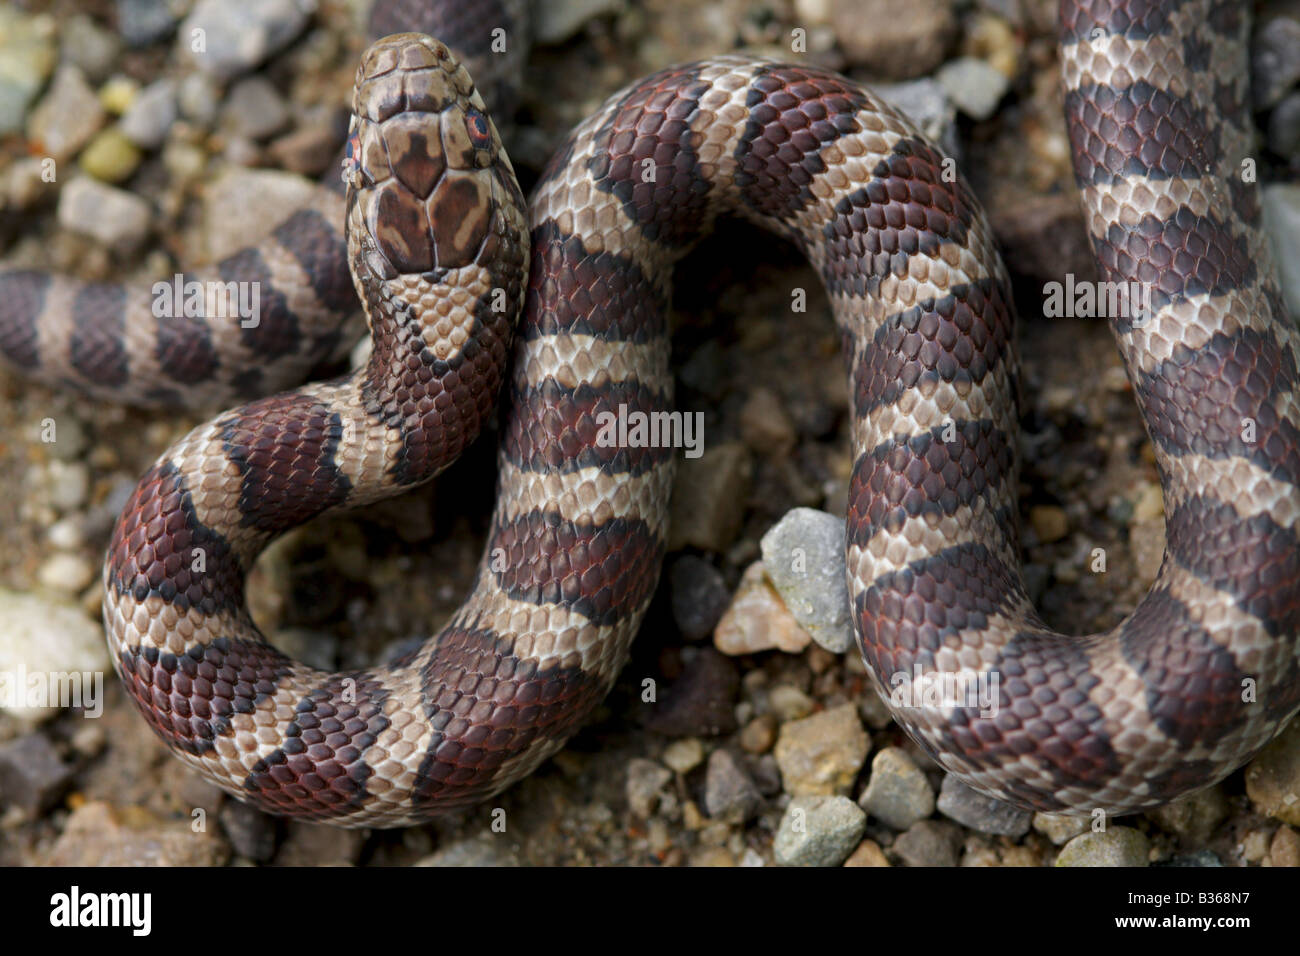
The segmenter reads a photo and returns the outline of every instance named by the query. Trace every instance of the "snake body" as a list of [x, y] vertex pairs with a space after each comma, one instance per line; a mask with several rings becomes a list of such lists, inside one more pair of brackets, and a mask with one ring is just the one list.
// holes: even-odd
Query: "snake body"
[[[946, 769], [980, 791], [1034, 810], [1122, 813], [1154, 806], [1221, 778], [1256, 752], [1300, 707], [1300, 443], [1295, 330], [1282, 306], [1258, 227], [1258, 191], [1239, 174], [1246, 141], [1245, 5], [1199, 0], [1062, 0], [1061, 31], [1069, 132], [1089, 228], [1104, 278], [1149, 289], [1151, 314], [1111, 321], [1157, 456], [1168, 519], [1168, 549], [1156, 584], [1132, 614], [1110, 632], [1077, 638], [1051, 632], [1034, 613], [1019, 573], [1015, 491], [1017, 376], [1010, 283], [976, 198], [912, 124], [852, 80], [815, 68], [731, 55], [665, 70], [622, 90], [573, 131], [544, 172], [526, 213], [497, 136], [465, 71], [439, 41], [404, 33], [372, 45], [358, 72], [345, 203], [350, 262], [376, 345], [368, 366], [349, 377], [272, 396], [224, 413], [172, 446], [141, 481], [113, 532], [104, 574], [104, 617], [118, 672], [146, 720], [180, 758], [231, 793], [268, 811], [350, 826], [399, 826], [481, 801], [529, 772], [561, 746], [614, 682], [654, 590], [664, 547], [675, 450], [602, 443], [604, 414], [672, 410], [667, 314], [672, 266], [721, 214], [743, 217], [795, 243], [822, 274], [845, 346], [852, 400], [854, 461], [847, 514], [848, 579], [856, 634], [874, 683], [889, 700], [900, 675], [918, 685], [912, 703], [890, 703], [897, 722]], [[388, 666], [330, 675], [289, 660], [262, 639], [243, 604], [243, 575], [271, 537], [323, 511], [378, 499], [433, 477], [474, 437], [505, 381], [496, 508], [472, 593], [448, 624], [417, 650]], [[995, 679], [992, 706], [927, 700], [920, 685], [937, 675]], [[121, 315], [95, 342], [161, 369], [171, 351], [124, 336]], [[337, 256], [326, 271], [296, 265], [332, 308], [343, 301]], [[23, 324], [0, 316], [0, 345], [39, 325], [40, 296]], [[30, 363], [70, 372], [28, 332]]]

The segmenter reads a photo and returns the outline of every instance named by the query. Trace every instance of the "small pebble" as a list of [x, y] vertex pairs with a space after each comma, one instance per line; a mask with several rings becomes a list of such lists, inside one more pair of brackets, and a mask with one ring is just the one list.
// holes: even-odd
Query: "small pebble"
[[771, 690], [768, 697], [770, 709], [780, 722], [795, 720], [805, 717], [812, 713], [815, 707], [815, 702], [807, 694], [795, 687], [783, 684], [776, 687]]
[[709, 447], [699, 458], [684, 458], [679, 464], [672, 494], [668, 552], [690, 547], [720, 553], [729, 547], [740, 530], [752, 476], [752, 463], [749, 450], [740, 442], [727, 442]]
[[875, 841], [867, 839], [863, 841], [844, 863], [845, 867], [887, 867], [891, 865], [881, 848]]
[[1041, 543], [1050, 543], [1063, 539], [1068, 534], [1069, 528], [1068, 518], [1064, 510], [1057, 506], [1032, 506], [1029, 515], [1030, 523], [1036, 535]]
[[232, 136], [258, 140], [264, 139], [284, 128], [289, 120], [289, 110], [280, 94], [271, 83], [261, 76], [252, 76], [237, 82], [229, 91], [223, 111], [223, 124]]
[[735, 656], [775, 649], [796, 654], [808, 646], [812, 638], [799, 624], [766, 578], [763, 562], [755, 562], [747, 568], [729, 606], [714, 631], [714, 646], [724, 654]]
[[763, 714], [746, 723], [740, 733], [739, 742], [742, 749], [751, 754], [764, 754], [771, 750], [775, 743], [778, 723], [774, 714]]
[[234, 851], [241, 857], [259, 863], [269, 862], [275, 854], [276, 844], [276, 819], [249, 805], [236, 800], [226, 800], [217, 813], [220, 824]]
[[177, 105], [181, 115], [196, 125], [207, 128], [215, 121], [221, 102], [221, 92], [217, 81], [203, 73], [195, 72], [183, 77], [177, 89]]
[[136, 48], [147, 46], [169, 35], [175, 27], [176, 19], [172, 12], [173, 5], [167, 0], [116, 0], [118, 30], [129, 47]]
[[1291, 315], [1300, 314], [1300, 185], [1284, 184], [1271, 184], [1262, 189], [1262, 222], [1271, 244], [1281, 283], [1283, 296]]
[[106, 246], [122, 249], [137, 248], [148, 234], [152, 219], [152, 210], [147, 202], [134, 194], [103, 184], [84, 174], [66, 184], [61, 192], [57, 214], [60, 225], [69, 230], [86, 234]]
[[625, 10], [625, 0], [552, 0], [552, 2], [537, 5], [533, 27], [536, 42], [542, 45], [553, 45], [561, 43], [577, 33], [585, 23], [597, 17], [615, 14]]
[[90, 480], [88, 467], [81, 462], [52, 459], [46, 467], [47, 483], [44, 489], [45, 498], [53, 508], [61, 512], [76, 511], [85, 505], [88, 496]]
[[142, 158], [140, 151], [130, 139], [117, 127], [111, 127], [102, 131], [93, 138], [82, 153], [79, 161], [82, 169], [89, 175], [100, 181], [111, 183], [119, 183], [130, 177], [138, 167]]
[[803, 796], [792, 799], [780, 824], [773, 846], [776, 863], [787, 866], [839, 866], [857, 848], [866, 826], [866, 814], [848, 798], [836, 796]]
[[1035, 813], [1032, 823], [1034, 831], [1046, 837], [1054, 844], [1059, 846], [1064, 844], [1074, 837], [1087, 831], [1090, 826], [1090, 819], [1086, 817], [1074, 817], [1062, 814]]
[[661, 695], [646, 723], [647, 729], [669, 736], [714, 736], [733, 731], [738, 726], [733, 705], [739, 683], [734, 664], [711, 648], [693, 648], [689, 658], [684, 654], [685, 670]]
[[670, 574], [671, 601], [674, 620], [682, 634], [689, 640], [702, 640], [710, 635], [730, 602], [730, 595], [722, 575], [712, 564], [692, 555], [685, 555], [674, 561]]
[[843, 653], [854, 643], [845, 566], [845, 524], [843, 519], [809, 508], [795, 508], [762, 537], [763, 567], [781, 599], [800, 626], [822, 647], [833, 653]]
[[72, 66], [61, 66], [55, 74], [49, 88], [31, 114], [28, 125], [28, 136], [42, 152], [60, 162], [72, 157], [89, 141], [105, 122], [106, 114], [95, 93], [80, 70]]
[[278, 866], [300, 866], [351, 865], [357, 862], [367, 834], [363, 830], [346, 829], [320, 824], [309, 823], [298, 820], [288, 820], [285, 839], [274, 859]]
[[[182, 48], [200, 70], [219, 79], [228, 80], [252, 70], [288, 44], [304, 29], [315, 4], [307, 0], [262, 0], [254, 4], [233, 4], [225, 0], [199, 0], [179, 29]], [[204, 50], [192, 49], [189, 39], [202, 30], [206, 42]]]
[[28, 674], [28, 680], [41, 675], [59, 678], [59, 689], [80, 690], [88, 714], [103, 706], [103, 699], [89, 700], [104, 689], [104, 676], [111, 668], [101, 626], [69, 604], [37, 596], [0, 589], [0, 708], [19, 718], [32, 721], [44, 720], [58, 714], [60, 701], [50, 699], [50, 680], [43, 683], [44, 694], [37, 696], [28, 688], [18, 695], [6, 684], [18, 674]]
[[704, 761], [704, 751], [702, 743], [697, 739], [688, 737], [669, 744], [661, 755], [661, 762], [678, 774], [686, 774]]
[[1275, 833], [1270, 844], [1269, 855], [1269, 860], [1272, 866], [1291, 867], [1300, 867], [1300, 834], [1290, 827], [1283, 824]]
[[22, 129], [28, 106], [42, 88], [58, 60], [55, 44], [56, 23], [49, 15], [31, 16], [10, 5], [0, 6], [0, 135], [15, 133]]
[[961, 834], [957, 827], [943, 821], [920, 820], [896, 839], [891, 849], [907, 867], [950, 867], [958, 865], [959, 859], [958, 851], [961, 844]]
[[664, 789], [673, 779], [673, 772], [656, 762], [642, 758], [634, 758], [628, 761], [625, 793], [631, 813], [640, 818], [647, 819], [654, 815]]
[[771, 458], [779, 458], [787, 455], [793, 450], [798, 436], [783, 402], [775, 392], [760, 386], [751, 391], [740, 411], [739, 424], [742, 440], [757, 454]]
[[35, 818], [54, 804], [67, 788], [72, 778], [72, 769], [64, 763], [47, 737], [39, 733], [31, 733], [0, 744], [0, 804], [19, 807], [29, 819]]
[[705, 778], [705, 806], [710, 817], [735, 825], [743, 824], [754, 817], [762, 806], [763, 799], [744, 765], [729, 751], [720, 748], [710, 755]]
[[1144, 867], [1149, 865], [1150, 842], [1140, 831], [1127, 827], [1112, 826], [1101, 832], [1088, 832], [1074, 838], [1062, 848], [1055, 865], [1059, 867]]
[[37, 580], [45, 588], [67, 595], [76, 595], [91, 584], [97, 574], [97, 569], [78, 554], [60, 552], [51, 556], [42, 564], [37, 573]]
[[116, 64], [120, 55], [121, 43], [116, 35], [100, 27], [93, 19], [83, 14], [74, 14], [62, 22], [60, 30], [60, 57], [62, 61], [77, 66], [89, 79], [97, 81], [106, 77]]
[[867, 813], [893, 829], [906, 830], [919, 821], [931, 815], [935, 808], [935, 796], [926, 776], [905, 751], [897, 747], [885, 747], [872, 760], [870, 777], [858, 803]]
[[1292, 720], [1285, 729], [1258, 754], [1245, 769], [1246, 792], [1257, 812], [1293, 826], [1300, 826], [1300, 721]]
[[781, 727], [774, 753], [786, 791], [795, 795], [848, 795], [870, 748], [870, 741], [860, 722], [855, 704], [845, 704], [800, 720], [786, 722]]
[[1292, 16], [1276, 16], [1258, 25], [1254, 33], [1250, 58], [1253, 72], [1252, 89], [1256, 111], [1263, 111], [1275, 106], [1300, 79], [1300, 22]]
[[986, 120], [993, 116], [999, 103], [1008, 90], [1010, 83], [1008, 77], [985, 60], [964, 56], [945, 63], [936, 73], [936, 79], [943, 87], [948, 96], [961, 112], [978, 121]]
[[1148, 812], [1147, 816], [1165, 830], [1177, 835], [1187, 844], [1202, 844], [1207, 842], [1221, 823], [1228, 817], [1229, 811], [1228, 801], [1221, 788], [1215, 785], [1184, 797]]
[[111, 78], [99, 89], [98, 96], [101, 104], [108, 113], [119, 116], [127, 110], [139, 94], [140, 88], [138, 82], [126, 76], [119, 75]]
[[964, 826], [983, 833], [1018, 838], [1029, 832], [1032, 820], [1032, 812], [1020, 809], [1004, 802], [980, 793], [962, 783], [957, 777], [949, 774], [944, 779], [936, 806], [940, 812]]
[[161, 146], [177, 117], [177, 83], [173, 80], [165, 78], [146, 86], [134, 99], [123, 115], [119, 125], [121, 132], [139, 148], [151, 150]]

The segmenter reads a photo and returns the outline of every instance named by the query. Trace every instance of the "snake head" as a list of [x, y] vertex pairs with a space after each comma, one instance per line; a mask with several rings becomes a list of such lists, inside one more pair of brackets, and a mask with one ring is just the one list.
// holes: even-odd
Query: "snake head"
[[498, 134], [467, 71], [444, 44], [428, 36], [406, 32], [377, 40], [365, 53], [356, 78], [351, 121], [343, 175], [349, 193], [349, 226], [365, 251], [368, 266], [379, 280], [402, 274], [439, 274], [479, 261], [493, 232], [493, 218], [504, 196], [517, 194], [518, 188]]

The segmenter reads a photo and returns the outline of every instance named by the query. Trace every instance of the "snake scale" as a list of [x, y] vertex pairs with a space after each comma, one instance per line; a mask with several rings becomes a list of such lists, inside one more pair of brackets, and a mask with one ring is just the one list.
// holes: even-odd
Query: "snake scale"
[[[339, 345], [356, 288], [375, 343], [368, 365], [347, 377], [253, 400], [204, 423], [164, 453], [141, 480], [113, 531], [104, 572], [104, 619], [117, 671], [150, 726], [182, 760], [231, 793], [270, 812], [353, 826], [400, 826], [485, 800], [553, 755], [615, 681], [653, 592], [664, 550], [674, 449], [603, 445], [598, 420], [620, 408], [652, 414], [672, 409], [667, 313], [672, 266], [721, 214], [739, 216], [797, 244], [822, 275], [846, 351], [854, 452], [845, 541], [853, 621], [872, 680], [887, 697], [894, 674], [998, 675], [992, 712], [958, 705], [891, 707], [898, 723], [947, 770], [982, 792], [1039, 811], [1124, 813], [1154, 806], [1220, 779], [1259, 750], [1300, 707], [1300, 424], [1296, 332], [1285, 312], [1258, 225], [1258, 189], [1239, 172], [1249, 144], [1245, 4], [1215, 0], [1061, 0], [1060, 43], [1070, 141], [1091, 240], [1106, 281], [1142, 283], [1151, 313], [1111, 322], [1156, 454], [1167, 514], [1167, 550], [1156, 584], [1112, 632], [1076, 638], [1051, 632], [1033, 610], [1019, 572], [1016, 515], [1017, 370], [1009, 279], [976, 198], [911, 123], [856, 83], [820, 68], [731, 55], [660, 71], [618, 93], [571, 133], [545, 170], [528, 207], [461, 56], [495, 90], [507, 65], [484, 56], [491, 27], [524, 31], [517, 2], [415, 4], [380, 0], [371, 20], [376, 36], [357, 73], [343, 199], [324, 197], [261, 244], [216, 265], [221, 281], [262, 281], [271, 300], [254, 331], [203, 318], [156, 320], [142, 291], [13, 269], [0, 274], [0, 351], [25, 372], [102, 397], [143, 403], [236, 401], [294, 383]], [[243, 602], [244, 574], [274, 536], [322, 512], [383, 498], [432, 478], [475, 438], [501, 389], [504, 393], [496, 507], [472, 592], [447, 626], [403, 659], [368, 670], [326, 674], [290, 660], [262, 639]]]

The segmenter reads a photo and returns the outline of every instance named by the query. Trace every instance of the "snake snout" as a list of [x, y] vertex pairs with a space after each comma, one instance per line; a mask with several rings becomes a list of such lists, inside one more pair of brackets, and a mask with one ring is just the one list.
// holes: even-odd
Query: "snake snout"
[[395, 273], [420, 273], [463, 266], [474, 260], [487, 234], [492, 211], [493, 179], [504, 160], [499, 138], [465, 69], [443, 43], [422, 34], [406, 33], [380, 39], [368, 49], [357, 74], [347, 173], [366, 230]]

